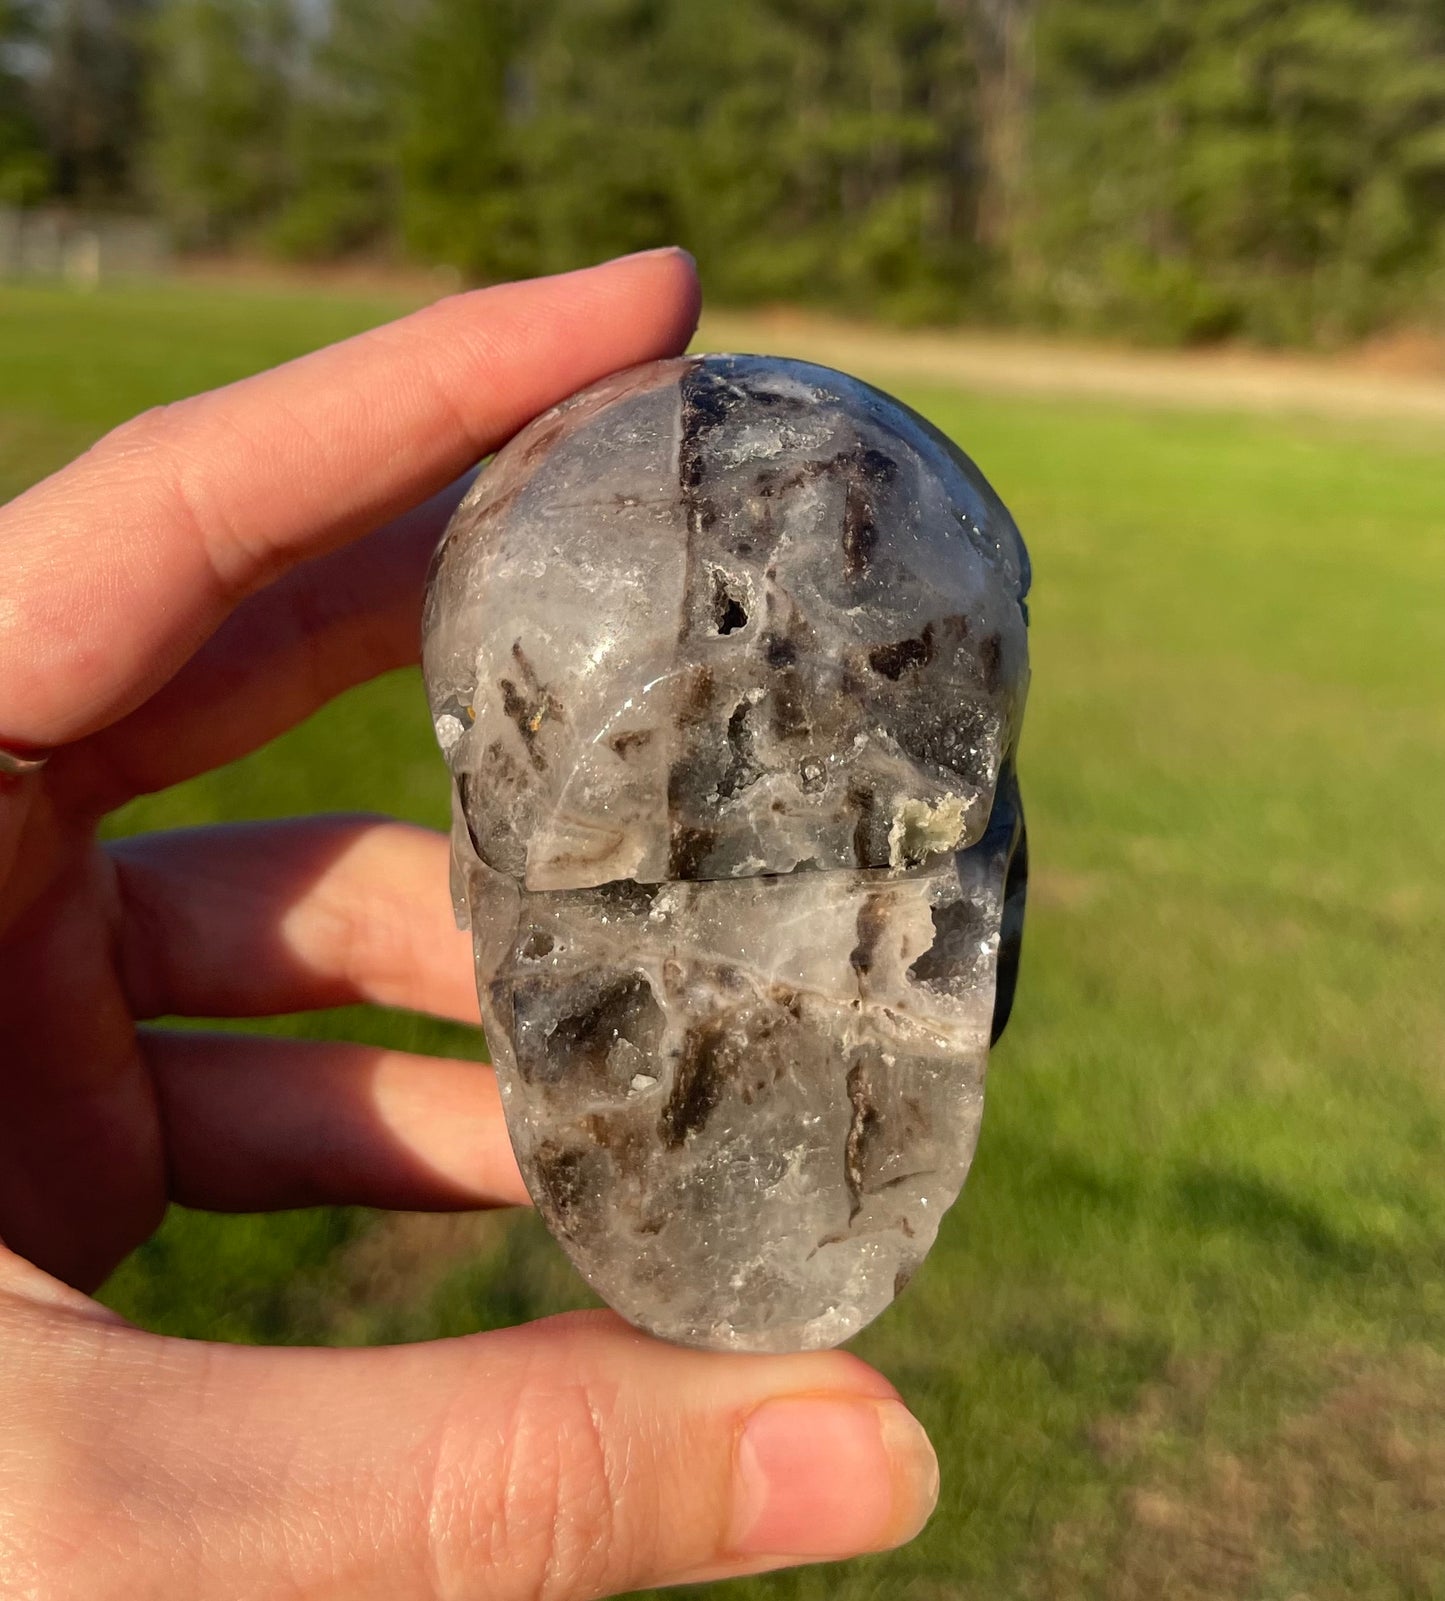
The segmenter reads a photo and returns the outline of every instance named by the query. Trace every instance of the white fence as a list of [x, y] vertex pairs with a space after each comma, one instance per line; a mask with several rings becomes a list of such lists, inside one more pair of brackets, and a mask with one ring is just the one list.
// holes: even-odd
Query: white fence
[[168, 253], [163, 229], [148, 220], [44, 209], [29, 211], [0, 207], [0, 280], [11, 278], [61, 279], [88, 288], [111, 278], [154, 275], [166, 268]]

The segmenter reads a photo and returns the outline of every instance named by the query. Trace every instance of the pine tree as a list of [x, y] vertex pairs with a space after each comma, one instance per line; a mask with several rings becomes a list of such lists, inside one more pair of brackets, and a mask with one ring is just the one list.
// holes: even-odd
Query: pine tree
[[527, 45], [545, 23], [549, 9], [546, 0], [426, 0], [404, 48], [405, 89], [400, 108], [398, 157], [401, 185], [401, 225], [404, 242], [426, 260], [454, 264], [478, 280], [534, 271], [539, 261], [533, 220], [529, 208], [520, 127], [527, 110], [522, 58]]
[[331, 0], [322, 33], [312, 40], [296, 79], [297, 105], [290, 132], [294, 190], [270, 234], [271, 242], [286, 255], [322, 257], [363, 250], [385, 250], [395, 245], [401, 224], [401, 180], [399, 164], [403, 108], [412, 86], [408, 69], [414, 20], [392, 0]]
[[0, 205], [23, 205], [40, 198], [50, 189], [51, 177], [39, 120], [33, 80], [20, 69], [27, 53], [34, 50], [40, 31], [35, 7], [20, 0], [0, 0]]
[[1431, 278], [1445, 263], [1445, 10], [1430, 0], [1171, 0], [1146, 8], [1127, 0], [1055, 0], [1040, 16], [1040, 119], [1036, 130], [1039, 252], [1055, 265], [1051, 308], [1074, 321], [1182, 339], [1242, 333], [1256, 338], [1298, 340], [1346, 336], [1431, 303]]
[[51, 191], [61, 201], [100, 207], [125, 206], [135, 199], [143, 134], [142, 113], [144, 70], [142, 36], [151, 0], [51, 0], [34, 8], [39, 65], [34, 80], [35, 103], [46, 149]]
[[256, 236], [271, 224], [292, 193], [291, 136], [302, 40], [298, 17], [289, 0], [165, 0], [152, 28], [153, 59], [150, 86], [150, 110], [153, 126], [149, 165], [156, 195], [180, 242], [213, 247]]

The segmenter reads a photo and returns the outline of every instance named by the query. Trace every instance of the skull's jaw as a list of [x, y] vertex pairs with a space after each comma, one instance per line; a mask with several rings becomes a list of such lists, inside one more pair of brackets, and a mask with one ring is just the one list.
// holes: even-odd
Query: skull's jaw
[[670, 1341], [723, 1350], [790, 1351], [836, 1346], [884, 1310], [922, 1260], [966, 1176], [979, 1130], [988, 1047], [995, 1019], [1001, 931], [1017, 945], [1008, 901], [1023, 830], [1010, 774], [988, 832], [976, 846], [909, 871], [805, 872], [776, 877], [529, 893], [480, 862], [463, 828], [457, 833], [458, 884], [470, 913], [483, 1015], [520, 1168], [542, 1215], [590, 1286], [631, 1322]]

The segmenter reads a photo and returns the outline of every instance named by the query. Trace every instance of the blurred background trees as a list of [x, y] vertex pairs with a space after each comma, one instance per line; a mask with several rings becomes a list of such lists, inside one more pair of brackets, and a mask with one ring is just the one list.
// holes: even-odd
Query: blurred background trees
[[19, 0], [0, 0], [0, 205], [22, 203], [45, 194], [51, 187], [32, 87], [24, 75], [28, 54], [35, 45], [34, 19], [30, 9]]
[[453, 265], [472, 280], [560, 268], [618, 250], [680, 240], [701, 257], [713, 294], [728, 301], [803, 300], [912, 321], [986, 317], [1182, 341], [1237, 336], [1269, 341], [1337, 342], [1394, 322], [1438, 320], [1445, 305], [1445, 7], [1440, 0], [410, 0], [0, 0], [0, 203], [60, 202], [155, 211], [183, 248], [265, 250], [308, 259], [363, 253]]

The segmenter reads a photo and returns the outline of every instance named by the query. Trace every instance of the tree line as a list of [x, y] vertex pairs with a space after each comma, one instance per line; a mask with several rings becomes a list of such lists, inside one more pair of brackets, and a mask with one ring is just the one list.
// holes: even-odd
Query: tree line
[[160, 214], [182, 248], [265, 250], [303, 259], [365, 253], [451, 264], [476, 281], [550, 270], [663, 241], [687, 243], [700, 258], [712, 293], [726, 301], [797, 300], [906, 320], [996, 319], [1172, 340], [1236, 337], [1322, 343], [1445, 314], [1445, 0], [0, 0], [0, 203], [126, 207]]

